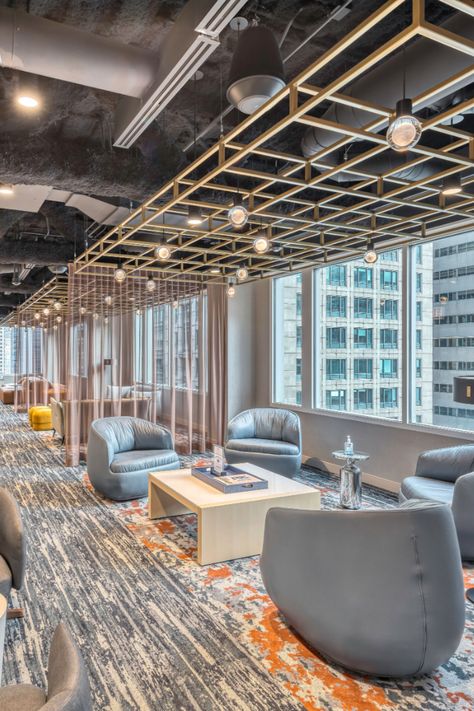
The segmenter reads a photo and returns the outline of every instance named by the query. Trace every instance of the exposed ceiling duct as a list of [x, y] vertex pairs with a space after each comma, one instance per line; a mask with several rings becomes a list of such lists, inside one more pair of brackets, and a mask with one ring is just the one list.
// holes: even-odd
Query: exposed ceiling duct
[[156, 58], [152, 52], [83, 31], [69, 25], [46, 19], [6, 7], [0, 7], [0, 57], [2, 66], [33, 74], [39, 75], [139, 98], [153, 79], [156, 66]]
[[[404, 72], [406, 66], [406, 78], [407, 96], [414, 97], [421, 94], [432, 85], [434, 76], [439, 84], [457, 73], [472, 67], [472, 57], [427, 39], [418, 39], [402, 53], [396, 54], [370, 71], [344, 89], [345, 94], [388, 108], [394, 108], [397, 101], [402, 97]], [[397, 176], [409, 180], [417, 180], [435, 172], [433, 163], [425, 163], [402, 170], [406, 160], [403, 154], [397, 154], [391, 151], [364, 163], [364, 169], [374, 173], [379, 173], [391, 166], [395, 168], [400, 165], [401, 169]], [[361, 128], [376, 118], [375, 114], [342, 104], [335, 103], [323, 114], [322, 119], [336, 122], [356, 128]], [[320, 152], [337, 143], [342, 134], [317, 126], [306, 129], [302, 141], [302, 150], [305, 157], [317, 157]], [[474, 39], [474, 20], [464, 15], [456, 15], [444, 24], [444, 28], [470, 39]], [[444, 89], [434, 96], [430, 95], [424, 102], [417, 104], [416, 111], [432, 105], [472, 82], [474, 71], [470, 71], [456, 84]], [[349, 181], [359, 179], [352, 174], [340, 172], [336, 179], [340, 181]], [[338, 157], [333, 154], [324, 156], [324, 162], [329, 166], [337, 164]]]
[[233, 56], [230, 71], [227, 98], [232, 104], [245, 114], [252, 114], [285, 86], [284, 71], [280, 50], [274, 35], [270, 29], [262, 25], [252, 24], [242, 32]]
[[144, 93], [139, 100], [123, 99], [120, 103], [116, 114], [114, 147], [129, 148], [143, 132], [154, 118], [158, 116], [179, 91], [194, 75], [219, 45], [219, 34], [245, 4], [248, 0], [189, 0], [182, 10], [173, 26], [161, 45], [157, 60], [157, 71], [152, 84]]

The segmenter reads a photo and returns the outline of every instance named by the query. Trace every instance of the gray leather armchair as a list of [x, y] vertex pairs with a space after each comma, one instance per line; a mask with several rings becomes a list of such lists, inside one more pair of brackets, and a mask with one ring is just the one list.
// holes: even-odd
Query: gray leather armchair
[[[8, 598], [12, 588], [19, 590], [23, 584], [26, 560], [26, 547], [24, 530], [19, 507], [13, 496], [4, 488], [0, 488], [0, 594]], [[18, 608], [8, 610], [8, 617], [18, 617], [23, 615], [23, 611]]]
[[456, 650], [463, 635], [465, 612], [462, 567], [452, 514], [448, 506], [426, 502], [410, 502], [397, 509], [348, 511], [310, 511], [275, 508], [267, 513], [263, 549], [260, 564], [264, 583], [269, 595], [291, 626], [320, 653], [338, 664], [360, 673], [388, 677], [403, 677], [428, 673], [448, 660]]
[[421, 454], [418, 459], [415, 475], [406, 478], [402, 481], [399, 497], [401, 502], [414, 498], [446, 503], [451, 505], [460, 546], [462, 559], [467, 560], [474, 560], [474, 445], [462, 445], [453, 447], [430, 450]]
[[300, 421], [298, 416], [293, 412], [277, 408], [257, 408], [247, 410], [239, 414], [228, 423], [228, 437], [225, 447], [225, 455], [228, 462], [232, 464], [237, 464], [247, 462], [257, 465], [277, 473], [292, 477], [298, 472], [301, 466], [301, 457], [302, 451]]
[[89, 434], [87, 460], [88, 475], [95, 489], [114, 500], [128, 500], [146, 496], [148, 491], [148, 475], [149, 471], [180, 469], [179, 459], [175, 451], [171, 433], [165, 427], [138, 418], [121, 416], [99, 419], [92, 422]]
[[28, 684], [9, 685], [0, 688], [0, 710], [9, 711], [92, 711], [92, 704], [89, 683], [81, 655], [69, 632], [62, 622], [56, 629], [52, 641], [48, 664], [48, 694], [38, 687]]

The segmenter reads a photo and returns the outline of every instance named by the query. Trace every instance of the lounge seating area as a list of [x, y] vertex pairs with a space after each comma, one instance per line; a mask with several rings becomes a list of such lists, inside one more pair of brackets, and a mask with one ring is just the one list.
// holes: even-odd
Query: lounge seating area
[[290, 3], [207, 0], [77, 3], [46, 0], [0, 6], [0, 86], [3, 104], [0, 203], [0, 711], [474, 711], [474, 134], [473, 67], [474, 17], [469, 0], [322, 1]]

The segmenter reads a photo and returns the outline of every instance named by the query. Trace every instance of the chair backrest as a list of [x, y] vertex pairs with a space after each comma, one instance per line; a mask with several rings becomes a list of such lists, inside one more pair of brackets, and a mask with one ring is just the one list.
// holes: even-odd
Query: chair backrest
[[400, 676], [432, 670], [456, 650], [463, 633], [465, 609], [461, 561], [455, 527], [450, 506], [416, 501], [411, 507], [387, 510], [335, 511], [304, 511], [274, 508], [267, 513], [261, 568], [266, 590], [292, 626], [308, 641], [325, 655], [353, 669], [372, 674], [380, 672], [377, 659], [382, 652], [386, 657], [388, 676]]
[[416, 475], [450, 482], [454, 483], [459, 477], [467, 473], [474, 471], [474, 444], [467, 444], [450, 447], [441, 448], [424, 452], [420, 454], [417, 462]]
[[91, 427], [97, 431], [106, 441], [115, 454], [128, 451], [137, 450], [168, 448], [173, 448], [173, 441], [170, 432], [162, 426], [137, 417], [120, 416], [100, 419], [92, 422]]
[[64, 436], [64, 412], [62, 403], [51, 397], [50, 400], [52, 423], [53, 428], [59, 436]]
[[23, 525], [19, 507], [14, 497], [3, 486], [0, 490], [0, 553], [6, 560], [11, 570], [13, 585], [17, 590], [21, 588], [24, 576], [26, 559], [26, 543]]
[[48, 665], [48, 686], [47, 703], [42, 707], [42, 711], [92, 711], [92, 704], [89, 683], [83, 660], [78, 648], [65, 625], [61, 622], [56, 629], [52, 641]]
[[239, 414], [234, 420], [241, 422], [245, 422], [245, 428], [248, 433], [246, 436], [264, 439], [269, 439], [289, 442], [299, 446], [301, 437], [300, 432], [300, 421], [298, 416], [294, 412], [279, 408], [253, 408]]

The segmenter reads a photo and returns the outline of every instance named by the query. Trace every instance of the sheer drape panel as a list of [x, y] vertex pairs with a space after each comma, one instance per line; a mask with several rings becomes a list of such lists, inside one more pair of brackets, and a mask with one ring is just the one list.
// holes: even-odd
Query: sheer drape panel
[[[177, 452], [204, 451], [207, 442], [222, 442], [225, 429], [225, 382], [218, 382], [227, 375], [221, 366], [226, 364], [226, 304], [225, 287], [213, 287], [210, 300], [199, 281], [154, 274], [152, 283], [148, 272], [132, 271], [122, 283], [113, 279], [113, 269], [96, 268], [92, 266], [78, 272], [71, 268], [68, 290], [67, 394], [65, 400], [66, 430], [66, 462], [75, 465], [85, 453], [90, 425], [95, 418], [112, 416], [130, 415], [162, 423], [172, 431]], [[213, 403], [211, 407], [208, 397], [208, 384], [212, 386]], [[208, 339], [206, 329], [207, 323], [212, 324], [212, 338]], [[208, 343], [212, 345], [212, 354], [207, 358]], [[223, 319], [221, 324], [214, 323], [214, 319]]]
[[209, 422], [208, 437], [210, 443], [224, 444], [226, 432], [227, 394], [227, 333], [228, 309], [226, 287], [222, 285], [209, 285], [207, 291], [207, 298], [208, 312], [207, 327], [208, 341], [207, 345], [208, 371], [208, 418]]

